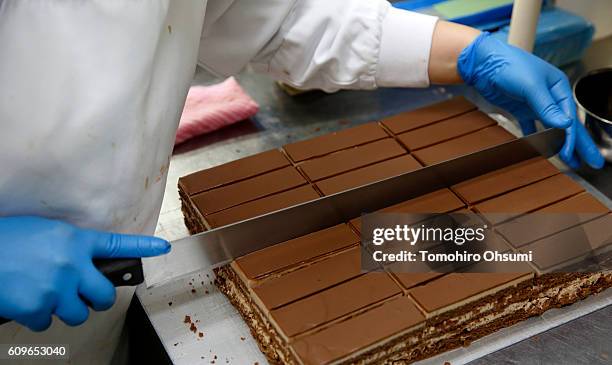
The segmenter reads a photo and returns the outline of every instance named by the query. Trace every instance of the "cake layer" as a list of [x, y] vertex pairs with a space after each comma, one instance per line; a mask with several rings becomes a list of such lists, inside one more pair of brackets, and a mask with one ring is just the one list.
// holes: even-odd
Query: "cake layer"
[[340, 359], [396, 334], [416, 328], [424, 322], [424, 317], [408, 297], [401, 297], [392, 300], [380, 306], [321, 331], [297, 340], [292, 346], [295, 352], [304, 364], [327, 364], [334, 360]]
[[355, 247], [346, 251], [333, 256], [323, 261], [317, 262], [298, 270], [290, 272], [285, 275], [267, 280], [260, 285], [253, 288], [253, 290], [267, 309], [274, 309], [322, 290], [357, 276], [361, 274], [360, 255], [360, 247]]
[[407, 132], [399, 135], [398, 138], [402, 144], [412, 151], [416, 150], [457, 137], [471, 133], [484, 128], [496, 125], [496, 121], [492, 119], [485, 114], [476, 110], [456, 117]]
[[361, 309], [401, 293], [402, 291], [386, 273], [368, 273], [323, 291], [317, 294], [297, 301], [270, 312], [271, 316], [286, 336], [291, 337]]
[[226, 209], [222, 211], [205, 216], [207, 222], [210, 228], [214, 228], [237, 222], [260, 215], [278, 210], [319, 198], [317, 192], [311, 186], [307, 185], [298, 188], [279, 193], [263, 198]]
[[500, 126], [494, 126], [444, 142], [416, 151], [412, 154], [425, 165], [430, 165], [475, 152], [506, 142], [517, 138]]
[[293, 239], [252, 253], [237, 259], [235, 262], [239, 268], [247, 278], [252, 279], [259, 278], [267, 274], [294, 266], [322, 255], [342, 249], [359, 243], [359, 237], [345, 224], [341, 224], [326, 229]]
[[368, 165], [403, 155], [407, 153], [393, 138], [387, 138], [381, 140], [340, 151], [318, 158], [305, 161], [299, 165], [300, 169], [307, 175], [310, 180], [315, 181]]
[[558, 174], [537, 182], [475, 205], [475, 210], [485, 216], [486, 220], [493, 224], [498, 224], [506, 220], [521, 214], [527, 213], [577, 194], [585, 190], [582, 187], [567, 176], [563, 174]]
[[547, 160], [541, 157], [537, 157], [500, 169], [460, 183], [453, 186], [452, 190], [468, 203], [472, 204], [507, 192], [559, 173], [559, 170]]
[[369, 123], [359, 126], [339, 131], [286, 145], [283, 148], [294, 162], [298, 162], [315, 157], [322, 156], [337, 151], [388, 137], [388, 134], [376, 123]]
[[298, 187], [307, 183], [303, 176], [292, 166], [286, 167], [235, 183], [217, 188], [192, 196], [193, 203], [197, 206], [200, 212], [205, 215], [211, 214], [237, 205], [283, 191]]
[[531, 277], [529, 266], [525, 264], [525, 271], [521, 273], [451, 273], [429, 282], [425, 285], [416, 287], [410, 290], [410, 294], [423, 309], [428, 313], [428, 317], [435, 315], [444, 309], [448, 310], [474, 300], [477, 295], [487, 295], [490, 290], [499, 290], [501, 286]]
[[384, 119], [381, 123], [396, 135], [404, 132], [459, 115], [477, 109], [474, 105], [462, 97], [456, 97], [449, 100], [422, 108], [406, 112]]
[[507, 222], [495, 228], [506, 240], [516, 247], [522, 246], [528, 243], [563, 230], [570, 227], [583, 223], [608, 213], [609, 209], [600, 202], [587, 193], [580, 193], [580, 194], [545, 207], [536, 211], [531, 215], [524, 216]]
[[539, 269], [544, 271], [555, 268], [561, 264], [580, 257], [591, 252], [599, 250], [603, 248], [609, 249], [612, 242], [612, 236], [610, 228], [612, 225], [612, 215], [608, 214], [604, 216], [583, 224], [558, 233], [520, 248], [521, 252], [533, 251], [533, 262]]
[[422, 167], [410, 154], [392, 159], [358, 169], [317, 182], [316, 185], [324, 195], [329, 195], [380, 180], [386, 178], [398, 175], [407, 172], [416, 170]]
[[[382, 306], [376, 306], [370, 311], [360, 313], [343, 322], [305, 337], [299, 343], [300, 351], [287, 351], [291, 347], [276, 332], [267, 319], [256, 307], [228, 269], [224, 268], [217, 270], [220, 288], [239, 310], [270, 362], [274, 364], [356, 364], [411, 363], [465, 345], [501, 328], [507, 327], [533, 316], [540, 315], [548, 309], [567, 305], [612, 286], [612, 274], [566, 274], [546, 275], [528, 280], [521, 281], [515, 285], [504, 284], [505, 288], [481, 297], [478, 301], [467, 304], [424, 321], [422, 314], [417, 324], [413, 325], [403, 322], [413, 316], [398, 314], [402, 308], [414, 308], [408, 297], [399, 297]], [[392, 302], [398, 303], [396, 311], [389, 311]], [[405, 325], [396, 322], [396, 327], [391, 323], [395, 317]]]
[[264, 152], [200, 171], [190, 174], [179, 179], [179, 185], [183, 192], [189, 195], [193, 195], [217, 187], [235, 182], [290, 165], [289, 161], [280, 150], [270, 150]]

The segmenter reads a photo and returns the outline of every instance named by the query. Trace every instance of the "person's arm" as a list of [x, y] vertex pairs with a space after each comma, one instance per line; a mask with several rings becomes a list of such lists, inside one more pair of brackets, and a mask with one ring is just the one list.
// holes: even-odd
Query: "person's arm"
[[482, 32], [478, 30], [467, 26], [439, 20], [437, 23], [433, 34], [431, 50], [429, 59], [428, 72], [430, 80], [432, 84], [453, 84], [464, 83], [457, 69], [457, 61], [462, 51]]
[[271, 1], [257, 2], [235, 0], [231, 6], [219, 6], [228, 2], [209, 1], [216, 10], [212, 22], [205, 24], [200, 51], [200, 64], [209, 69], [224, 74], [236, 73], [249, 63], [256, 69], [298, 88], [332, 91], [340, 89], [372, 89], [378, 87], [426, 87], [432, 83], [443, 84], [464, 82], [474, 87], [490, 102], [513, 114], [519, 121], [526, 134], [535, 131], [533, 120], [538, 119], [547, 127], [566, 128], [568, 137], [560, 157], [572, 167], [579, 166], [578, 156], [592, 167], [602, 167], [603, 158], [577, 118], [568, 80], [562, 72], [539, 58], [469, 27], [441, 21], [434, 17], [393, 8], [386, 0], [303, 0], [292, 3]]
[[230, 7], [223, 6], [227, 1], [210, 0], [208, 6], [201, 44], [199, 61], [200, 65], [216, 73], [226, 75], [237, 73], [249, 63], [256, 71], [267, 73], [275, 78], [298, 88], [331, 91], [342, 89], [373, 89], [377, 87], [429, 87], [428, 66], [432, 36], [437, 21], [436, 17], [395, 9], [385, 0], [335, 0], [261, 1], [235, 0]]

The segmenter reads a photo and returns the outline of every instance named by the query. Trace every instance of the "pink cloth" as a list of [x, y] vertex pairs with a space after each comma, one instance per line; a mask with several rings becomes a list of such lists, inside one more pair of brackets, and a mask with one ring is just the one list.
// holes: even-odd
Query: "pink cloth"
[[199, 135], [205, 134], [253, 116], [259, 110], [259, 106], [241, 87], [232, 76], [221, 83], [209, 86], [194, 86], [189, 89], [184, 108], [176, 134], [175, 145], [179, 144], [189, 139]]

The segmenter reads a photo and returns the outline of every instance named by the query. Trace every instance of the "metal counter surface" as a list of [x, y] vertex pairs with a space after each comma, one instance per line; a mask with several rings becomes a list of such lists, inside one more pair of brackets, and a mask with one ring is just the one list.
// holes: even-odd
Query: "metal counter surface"
[[[384, 89], [373, 91], [346, 91], [334, 94], [315, 92], [290, 98], [267, 77], [246, 72], [238, 76], [239, 82], [262, 108], [254, 120], [242, 122], [209, 135], [199, 137], [176, 148], [171, 161], [165, 195], [156, 234], [170, 240], [188, 235], [182, 219], [177, 189], [178, 178], [183, 175], [302, 139], [363, 123], [441, 100], [455, 94], [464, 94], [486, 110], [487, 106], [482, 104], [472, 91], [463, 87], [438, 87], [418, 90]], [[212, 273], [204, 272], [191, 278], [149, 291], [141, 286], [137, 292], [140, 300], [172, 361], [177, 364], [208, 363], [266, 363], [248, 329], [236, 311], [212, 283]], [[507, 363], [534, 364], [607, 364], [612, 363], [612, 305], [595, 312], [476, 360], [473, 364]], [[612, 175], [612, 166], [606, 166], [603, 172], [579, 171], [580, 175], [609, 197], [612, 197], [612, 185], [607, 177]], [[219, 80], [199, 68], [193, 84], [208, 84]], [[188, 314], [198, 327], [206, 329], [201, 337], [189, 331], [189, 325], [182, 322]]]

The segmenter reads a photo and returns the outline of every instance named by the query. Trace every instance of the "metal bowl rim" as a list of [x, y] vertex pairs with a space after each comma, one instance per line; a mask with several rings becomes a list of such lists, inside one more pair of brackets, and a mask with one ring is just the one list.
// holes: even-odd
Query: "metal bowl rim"
[[612, 66], [608, 67], [600, 68], [592, 70], [581, 76], [574, 82], [572, 89], [573, 96], [574, 100], [578, 107], [582, 110], [587, 114], [599, 121], [612, 125], [612, 121], [606, 119], [593, 113], [581, 104], [576, 95], [576, 87], [580, 81], [587, 77], [602, 73], [612, 72]]

